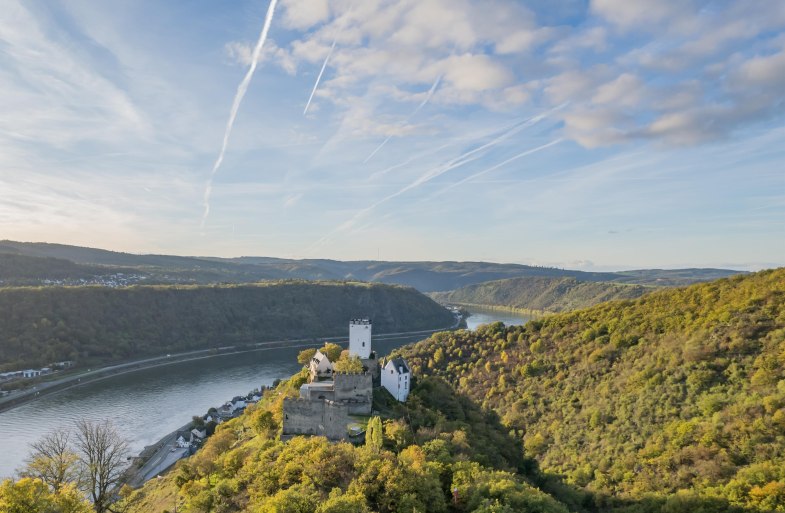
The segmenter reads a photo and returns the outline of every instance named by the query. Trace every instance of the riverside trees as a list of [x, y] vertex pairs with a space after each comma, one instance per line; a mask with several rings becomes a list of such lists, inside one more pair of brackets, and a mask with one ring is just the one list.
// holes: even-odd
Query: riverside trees
[[[73, 430], [53, 431], [31, 445], [30, 455], [21, 473], [25, 477], [17, 483], [7, 481], [3, 484], [6, 497], [15, 497], [24, 503], [24, 496], [42, 496], [40, 512], [59, 511], [82, 511], [77, 509], [46, 509], [48, 502], [67, 501], [73, 502], [75, 490], [81, 490], [90, 500], [96, 513], [112, 512], [112, 504], [116, 499], [122, 473], [125, 469], [128, 444], [109, 420], [99, 422], [82, 419], [76, 422]], [[34, 503], [30, 503], [29, 513], [36, 513], [40, 511]], [[43, 496], [41, 490], [48, 490]]]

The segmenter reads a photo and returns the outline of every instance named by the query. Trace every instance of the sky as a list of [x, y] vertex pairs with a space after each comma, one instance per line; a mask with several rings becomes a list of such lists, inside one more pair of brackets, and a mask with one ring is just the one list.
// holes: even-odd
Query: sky
[[781, 0], [399, 0], [238, 0], [219, 2], [212, 0], [0, 0], [0, 239], [56, 242], [132, 252], [191, 255], [403, 260], [483, 260], [588, 269], [706, 266], [757, 269], [785, 265], [785, 3]]

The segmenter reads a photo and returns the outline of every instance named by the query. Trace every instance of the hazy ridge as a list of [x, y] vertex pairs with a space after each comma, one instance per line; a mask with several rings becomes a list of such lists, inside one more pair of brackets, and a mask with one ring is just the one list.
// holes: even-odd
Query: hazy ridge
[[453, 291], [430, 293], [431, 297], [440, 302], [468, 305], [487, 305], [548, 312], [560, 312], [588, 307], [605, 301], [621, 299], [633, 299], [655, 290], [651, 287], [603, 282], [585, 282], [572, 278], [526, 277], [485, 282], [467, 286]]
[[[52, 273], [46, 272], [46, 265], [56, 270], [56, 275], [61, 278], [70, 265], [73, 277], [84, 280], [85, 274], [93, 276], [95, 282], [101, 283], [100, 277], [120, 273], [140, 275], [135, 283], [161, 284], [166, 283], [238, 283], [282, 279], [353, 280], [379, 282], [411, 286], [423, 292], [447, 291], [482, 282], [519, 277], [570, 277], [581, 281], [602, 282], [619, 282], [646, 285], [683, 285], [729, 276], [740, 271], [713, 269], [647, 270], [615, 272], [591, 272], [516, 264], [502, 264], [483, 262], [430, 262], [340, 261], [324, 259], [295, 260], [264, 257], [221, 258], [207, 257], [189, 257], [162, 255], [140, 255], [58, 244], [0, 241], [0, 279], [7, 285], [38, 285], [44, 280], [53, 279]], [[26, 263], [24, 259], [55, 258], [61, 261], [33, 262]]]

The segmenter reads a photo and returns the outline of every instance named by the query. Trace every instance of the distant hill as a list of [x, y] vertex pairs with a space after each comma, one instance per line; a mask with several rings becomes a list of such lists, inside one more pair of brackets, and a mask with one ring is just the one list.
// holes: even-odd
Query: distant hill
[[742, 272], [722, 269], [704, 268], [688, 268], [686, 269], [675, 269], [671, 270], [657, 269], [621, 271], [613, 273], [619, 276], [612, 281], [623, 283], [658, 286], [682, 286], [705, 281], [711, 281], [731, 276], [737, 274], [747, 274]]
[[522, 326], [507, 327], [497, 322], [473, 332], [464, 330], [438, 334], [403, 351], [416, 375], [444, 378], [461, 393], [501, 415], [504, 425], [522, 441], [528, 456], [536, 458], [542, 471], [555, 476], [593, 496], [592, 510], [634, 512], [785, 512], [785, 268], [674, 289], [661, 289], [634, 300], [604, 303], [588, 309], [545, 317]]
[[[602, 282], [617, 282], [647, 285], [684, 285], [731, 275], [739, 271], [714, 269], [652, 270], [614, 272], [589, 272], [513, 264], [502, 264], [483, 262], [419, 262], [339, 261], [323, 259], [294, 260], [264, 257], [221, 258], [156, 255], [140, 255], [58, 244], [0, 241], [0, 254], [12, 254], [18, 257], [55, 258], [82, 265], [122, 268], [119, 272], [137, 274], [141, 283], [240, 283], [267, 280], [290, 279], [325, 280], [359, 280], [411, 286], [423, 292], [447, 291], [482, 282], [520, 277], [537, 277], [574, 278], [581, 281]], [[15, 277], [12, 268], [7, 266], [5, 283], [37, 285], [52, 277], [24, 277], [24, 271]], [[20, 260], [19, 265], [26, 267]], [[99, 273], [103, 270], [92, 270]]]
[[10, 253], [0, 253], [0, 283], [7, 285], [38, 283], [43, 280], [90, 279], [98, 275], [109, 274], [116, 270], [111, 268], [78, 264], [68, 260], [49, 257], [33, 257]]
[[451, 313], [414, 289], [380, 284], [336, 282], [290, 282], [249, 285], [200, 286], [139, 286], [122, 288], [80, 287], [5, 288], [0, 290], [0, 371], [70, 359], [83, 363], [99, 363], [182, 351], [294, 338], [338, 335], [346, 332], [349, 319], [356, 317], [372, 317], [377, 332], [393, 332], [445, 328], [455, 321]]
[[655, 290], [651, 287], [604, 282], [592, 282], [580, 281], [574, 278], [528, 277], [521, 277], [473, 284], [453, 291], [432, 293], [431, 297], [442, 303], [469, 305], [496, 306], [550, 312], [562, 312], [587, 307], [606, 301], [620, 299], [633, 299]]

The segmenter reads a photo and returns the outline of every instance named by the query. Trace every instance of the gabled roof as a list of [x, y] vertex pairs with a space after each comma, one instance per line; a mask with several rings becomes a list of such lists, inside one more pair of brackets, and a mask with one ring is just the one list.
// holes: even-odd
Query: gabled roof
[[322, 362], [322, 360], [326, 360], [330, 362], [329, 358], [323, 353], [321, 351], [317, 350], [312, 359], [320, 363]]
[[393, 365], [396, 372], [400, 374], [410, 373], [411, 372], [408, 365], [403, 357], [397, 357], [389, 361], [385, 366], [385, 368], [391, 364]]

